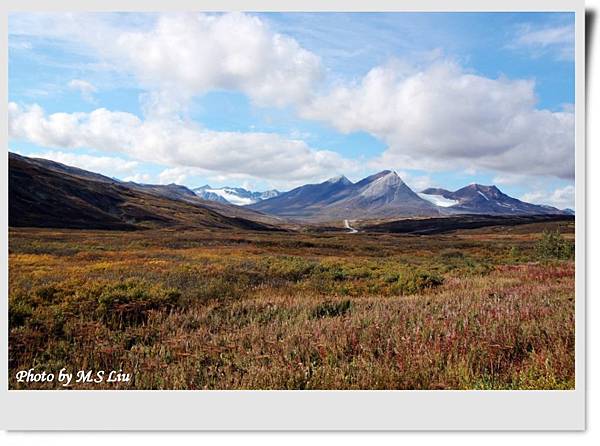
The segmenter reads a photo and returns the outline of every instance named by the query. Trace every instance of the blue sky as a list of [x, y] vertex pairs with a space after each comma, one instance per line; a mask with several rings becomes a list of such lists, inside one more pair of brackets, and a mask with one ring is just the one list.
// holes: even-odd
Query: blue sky
[[194, 188], [204, 184], [286, 189], [310, 182], [318, 182], [342, 173], [354, 181], [379, 170], [394, 169], [416, 190], [432, 186], [456, 189], [470, 183], [496, 184], [508, 194], [534, 202], [572, 208], [574, 199], [574, 115], [574, 14], [564, 13], [282, 13], [218, 15], [96, 14], [76, 15], [18, 13], [9, 16], [9, 149], [28, 155], [42, 156], [120, 178], [146, 182], [178, 182]]

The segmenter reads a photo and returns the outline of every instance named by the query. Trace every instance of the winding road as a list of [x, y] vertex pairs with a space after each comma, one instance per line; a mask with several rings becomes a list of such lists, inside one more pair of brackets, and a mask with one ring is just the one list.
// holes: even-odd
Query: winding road
[[347, 232], [352, 233], [356, 233], [359, 231], [351, 226], [349, 222], [349, 220], [345, 219], [344, 221], [344, 225], [349, 231]]

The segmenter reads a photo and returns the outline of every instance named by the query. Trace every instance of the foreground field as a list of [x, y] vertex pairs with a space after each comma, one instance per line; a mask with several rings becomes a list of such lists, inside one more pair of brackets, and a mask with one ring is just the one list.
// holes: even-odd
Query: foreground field
[[[36, 371], [120, 370], [132, 376], [130, 383], [76, 383], [69, 387], [82, 389], [574, 389], [574, 263], [572, 259], [573, 222], [559, 222], [508, 227], [497, 227], [426, 236], [357, 233], [300, 234], [213, 230], [176, 231], [166, 230], [128, 232], [76, 230], [11, 229], [9, 261], [9, 348], [10, 388], [61, 388], [58, 383], [17, 383], [15, 373], [34, 367]], [[543, 229], [562, 231], [559, 247], [540, 244]]]

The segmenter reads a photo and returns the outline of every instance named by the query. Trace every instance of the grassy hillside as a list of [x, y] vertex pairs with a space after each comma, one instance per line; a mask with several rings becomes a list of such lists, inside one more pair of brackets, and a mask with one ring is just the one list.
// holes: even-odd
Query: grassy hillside
[[9, 163], [9, 225], [17, 227], [41, 227], [126, 230], [176, 226], [265, 230], [276, 229], [272, 226], [235, 216], [235, 211], [227, 216], [213, 210], [203, 204], [167, 198], [159, 195], [136, 190], [102, 176], [65, 166], [60, 170], [48, 168], [46, 160], [38, 161], [10, 154]]

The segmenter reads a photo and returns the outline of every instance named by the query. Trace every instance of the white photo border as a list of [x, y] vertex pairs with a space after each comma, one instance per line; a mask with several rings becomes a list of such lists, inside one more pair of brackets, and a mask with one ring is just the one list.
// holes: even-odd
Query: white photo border
[[[585, 119], [584, 0], [405, 0], [401, 2], [390, 0], [279, 0], [171, 0], [167, 2], [156, 0], [54, 0], [50, 3], [42, 0], [6, 0], [0, 4], [0, 60], [5, 68], [2, 72], [1, 137], [7, 152], [0, 158], [2, 211], [1, 215], [0, 322], [1, 329], [0, 354], [0, 428], [14, 430], [424, 430], [584, 430], [586, 425], [586, 294]], [[576, 278], [575, 321], [576, 389], [562, 391], [373, 391], [213, 391], [77, 390], [67, 391], [45, 390], [8, 390], [8, 82], [6, 69], [8, 61], [8, 13], [21, 11], [311, 11], [388, 11], [502, 12], [515, 11], [575, 12], [576, 208]]]

